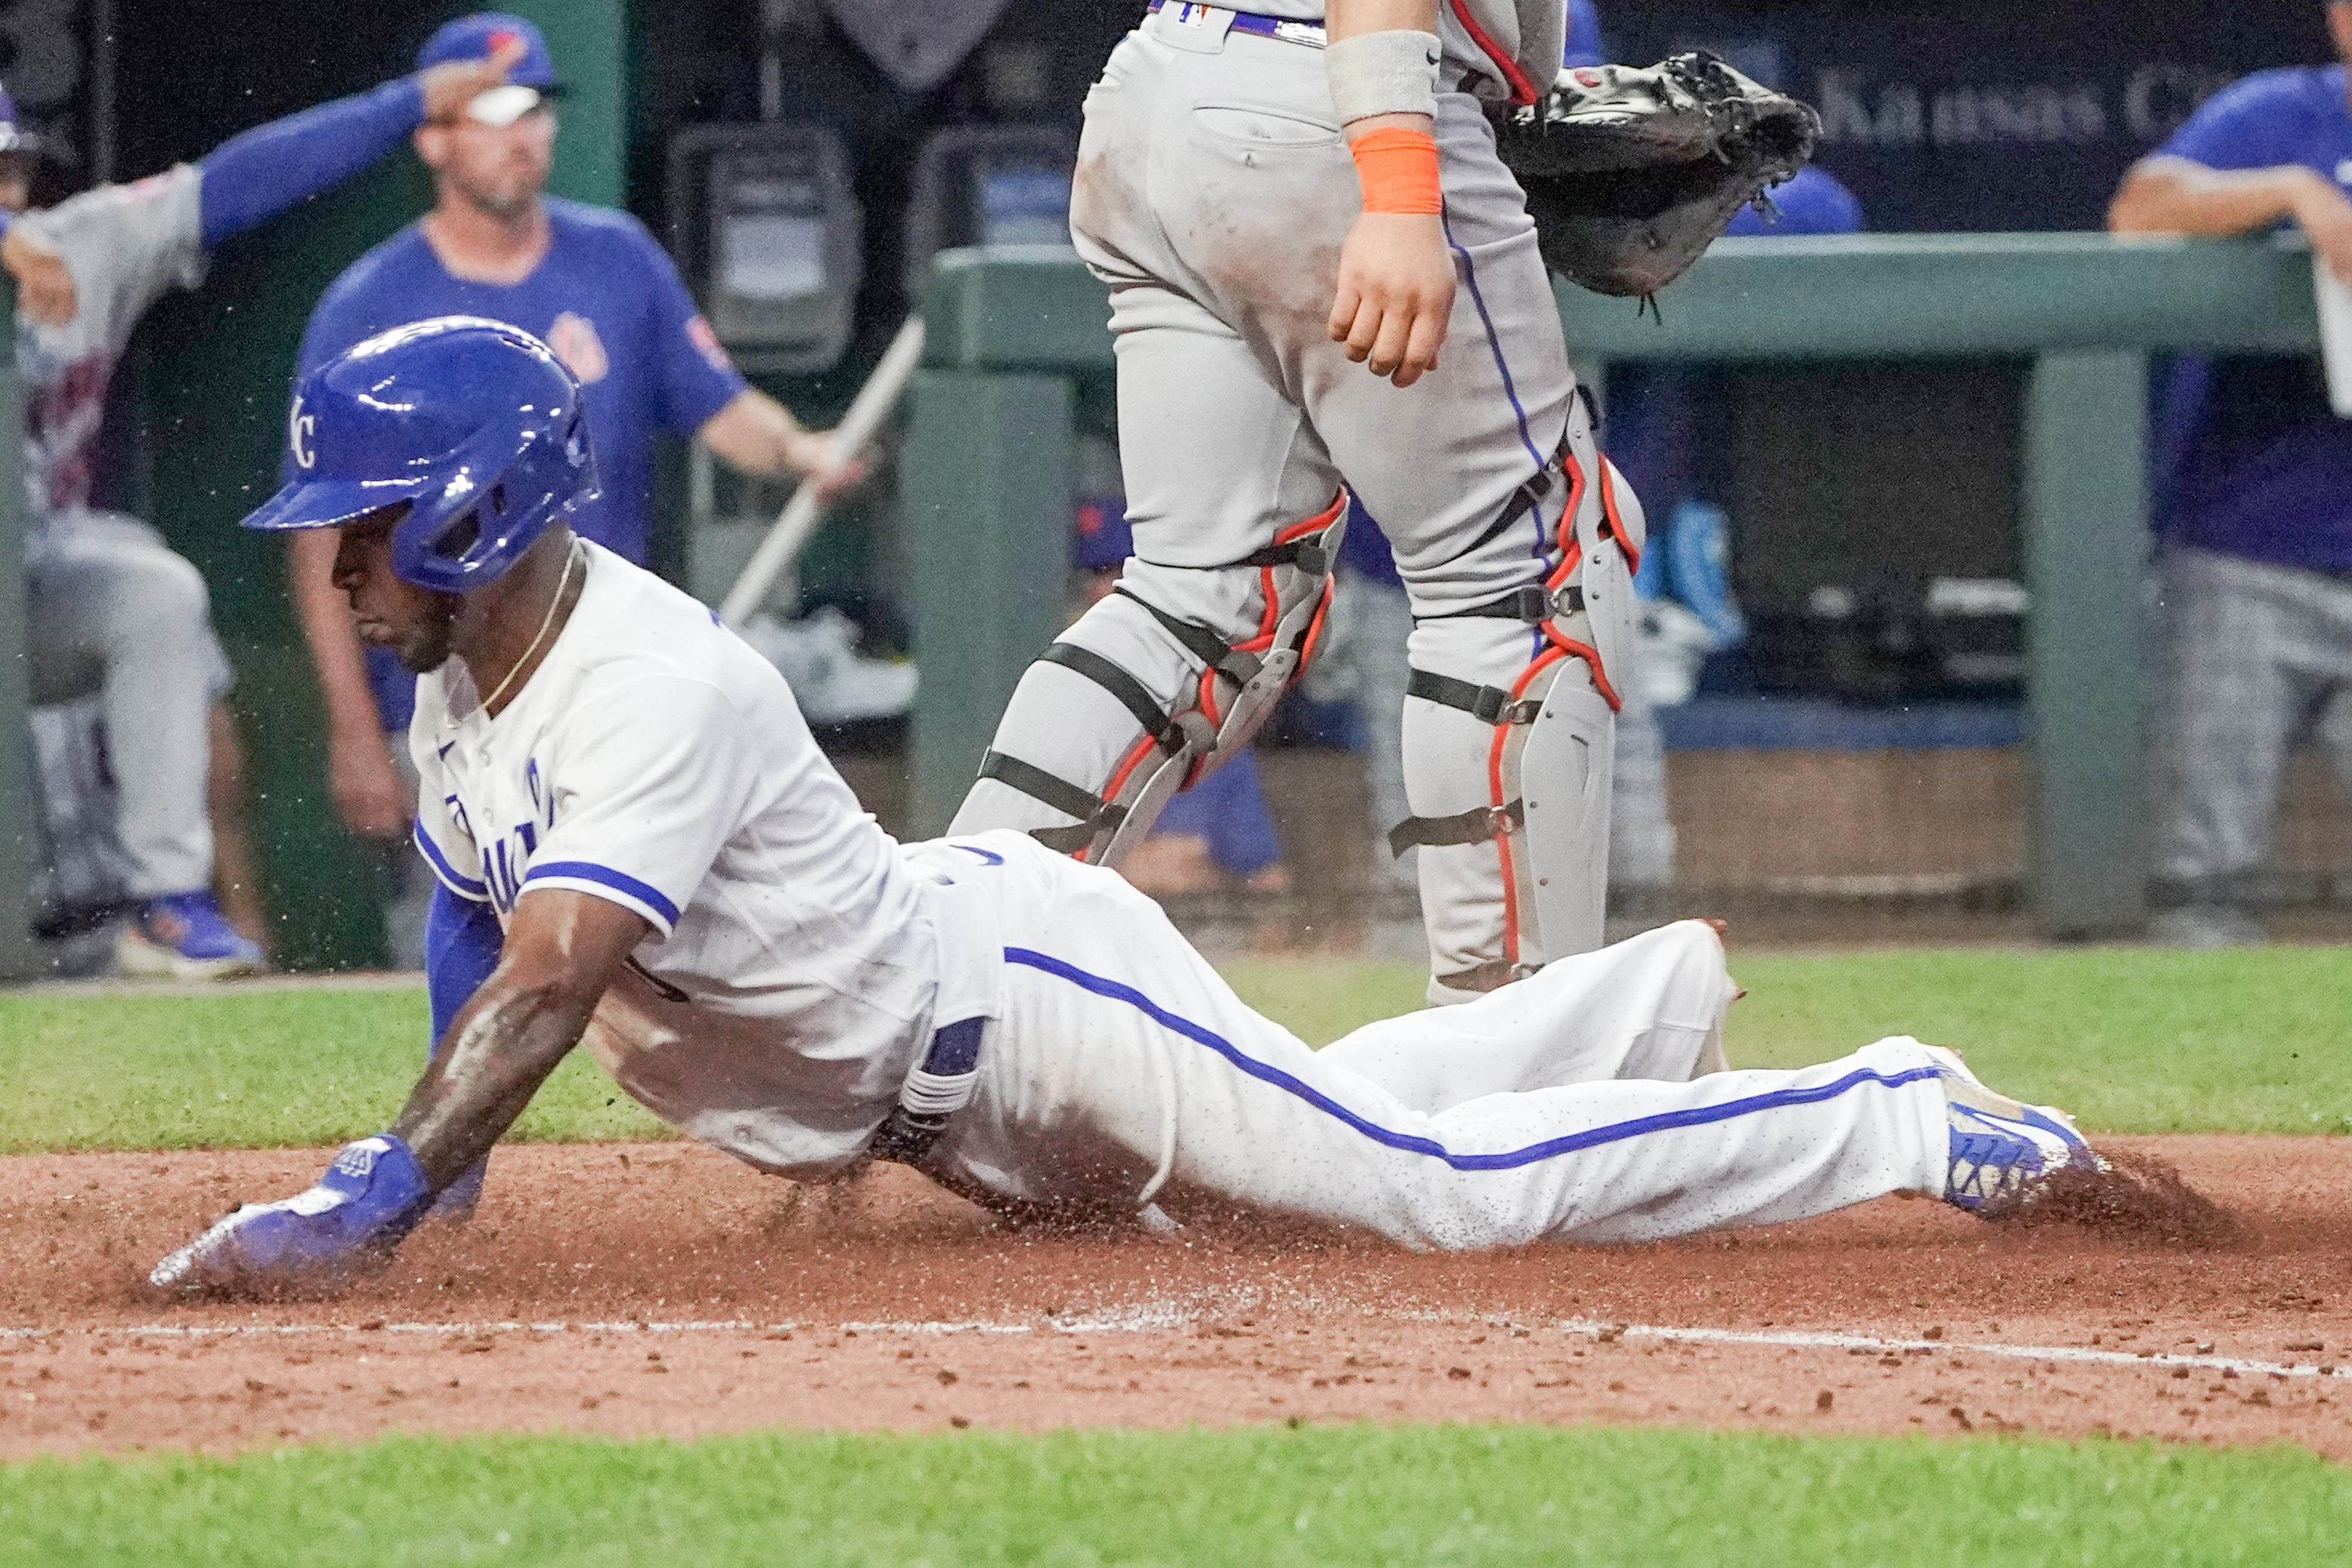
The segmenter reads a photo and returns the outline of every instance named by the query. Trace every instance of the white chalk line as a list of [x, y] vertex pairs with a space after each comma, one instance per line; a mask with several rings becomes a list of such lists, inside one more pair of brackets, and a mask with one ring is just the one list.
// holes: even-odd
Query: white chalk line
[[[1099, 1314], [1013, 1322], [981, 1320], [958, 1321], [757, 1322], [751, 1320], [333, 1322], [226, 1325], [159, 1324], [77, 1327], [0, 1326], [0, 1341], [70, 1337], [184, 1339], [374, 1334], [474, 1336], [525, 1332], [542, 1335], [838, 1333], [916, 1335], [1148, 1333], [1181, 1331], [1201, 1321], [1201, 1315], [1172, 1304], [1155, 1304]], [[1835, 1350], [1912, 1355], [1975, 1355], [2015, 1361], [2170, 1370], [2178, 1368], [2284, 1378], [2352, 1377], [2352, 1365], [2273, 1362], [2250, 1357], [1886, 1337], [1828, 1332], [1785, 1330], [1752, 1331], [1625, 1323], [1575, 1317], [1546, 1325], [1555, 1332], [1594, 1340], [1624, 1339], [1765, 1348]], [[1404, 1321], [1452, 1322], [1487, 1322], [1444, 1314], [1407, 1312], [1379, 1314]], [[1492, 1326], [1511, 1326], [1507, 1320], [1492, 1320]]]
[[2014, 1360], [2152, 1368], [2186, 1368], [2285, 1377], [2352, 1376], [2352, 1368], [2207, 1354], [2182, 1355], [2163, 1352], [2139, 1353], [2086, 1347], [2020, 1345], [1998, 1343], [1885, 1338], [1832, 1333], [1796, 1331], [1744, 1331], [1614, 1323], [1587, 1319], [1570, 1319], [1555, 1325], [1564, 1332], [1597, 1339], [1606, 1336], [1681, 1343], [1749, 1345], [1770, 1348], [1812, 1348], [1906, 1354], [1964, 1354]]
[[772, 1322], [740, 1320], [569, 1322], [489, 1321], [448, 1322], [303, 1322], [281, 1324], [208, 1325], [155, 1324], [59, 1328], [31, 1326], [0, 1327], [0, 1341], [72, 1337], [184, 1339], [374, 1334], [478, 1336], [522, 1332], [543, 1335], [621, 1333], [686, 1334], [707, 1333], [833, 1333], [942, 1335], [964, 1333], [1021, 1335], [1043, 1330], [1064, 1334], [1169, 1332], [1189, 1325], [1195, 1318], [1147, 1311], [1115, 1315], [1044, 1320], [1034, 1323], [975, 1321], [881, 1321], [822, 1323], [794, 1320]]

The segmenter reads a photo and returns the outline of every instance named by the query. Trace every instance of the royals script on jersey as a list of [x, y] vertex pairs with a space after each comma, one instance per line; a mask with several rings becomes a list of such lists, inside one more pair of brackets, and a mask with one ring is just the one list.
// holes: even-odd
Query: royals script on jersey
[[461, 660], [419, 679], [409, 742], [422, 779], [416, 844], [453, 893], [494, 905], [503, 925], [531, 889], [574, 889], [639, 914], [653, 928], [596, 1012], [584, 1041], [622, 1088], [681, 1130], [765, 1169], [808, 1177], [830, 1173], [855, 1157], [894, 1103], [930, 1016], [940, 966], [937, 913], [920, 879], [820, 753], [783, 679], [701, 604], [603, 548], [578, 540], [586, 585], [546, 657], [506, 710], [488, 717]]

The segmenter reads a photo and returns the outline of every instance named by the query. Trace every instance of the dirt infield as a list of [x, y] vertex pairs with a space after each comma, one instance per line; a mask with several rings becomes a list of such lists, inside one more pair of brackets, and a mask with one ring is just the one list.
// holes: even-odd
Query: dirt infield
[[1682, 1423], [1811, 1432], [2107, 1431], [2229, 1443], [2287, 1439], [2352, 1458], [2352, 1166], [2339, 1140], [2203, 1137], [2117, 1141], [2168, 1160], [2244, 1220], [2243, 1235], [2221, 1248], [2114, 1237], [2063, 1225], [2026, 1232], [1988, 1226], [1932, 1203], [1890, 1201], [1809, 1223], [1653, 1247], [1422, 1258], [1364, 1240], [1195, 1228], [1179, 1237], [1005, 1234], [978, 1211], [889, 1166], [845, 1189], [794, 1188], [688, 1145], [529, 1146], [501, 1152], [478, 1222], [421, 1230], [390, 1275], [340, 1294], [260, 1307], [167, 1303], [141, 1282], [152, 1260], [238, 1199], [292, 1192], [321, 1167], [318, 1152], [51, 1156], [0, 1160], [0, 1457], [163, 1446], [222, 1451], [276, 1442], [488, 1428], [689, 1435], [775, 1424], [906, 1428], [1376, 1419]]

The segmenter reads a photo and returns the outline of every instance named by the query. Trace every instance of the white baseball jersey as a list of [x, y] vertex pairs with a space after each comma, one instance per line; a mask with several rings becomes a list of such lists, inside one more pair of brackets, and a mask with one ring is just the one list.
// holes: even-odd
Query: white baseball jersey
[[680, 1129], [763, 1168], [801, 1176], [824, 1175], [855, 1156], [890, 1108], [927, 1033], [941, 966], [934, 910], [922, 881], [819, 752], [783, 679], [700, 603], [600, 547], [578, 542], [586, 585], [544, 661], [497, 718], [487, 717], [462, 660], [420, 679], [409, 743], [421, 778], [416, 843], [448, 889], [495, 906], [503, 925], [529, 889], [566, 888], [607, 899], [640, 915], [654, 928], [596, 1012], [584, 1041], [623, 1088]]
[[34, 528], [89, 507], [96, 446], [111, 375], [144, 310], [172, 287], [194, 287], [204, 280], [207, 258], [202, 244], [201, 170], [190, 164], [126, 185], [103, 185], [20, 221], [59, 250], [75, 285], [79, 313], [63, 327], [38, 326], [20, 311], [17, 318], [17, 362], [26, 381], [28, 457], [26, 477]]

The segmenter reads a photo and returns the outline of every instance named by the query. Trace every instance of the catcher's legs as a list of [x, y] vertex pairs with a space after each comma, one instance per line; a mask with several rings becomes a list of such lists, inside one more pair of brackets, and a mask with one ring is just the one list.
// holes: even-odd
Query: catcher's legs
[[1415, 815], [1391, 831], [1394, 850], [1416, 845], [1433, 976], [1428, 995], [1436, 1004], [1467, 999], [1559, 958], [1600, 947], [1603, 931], [1617, 691], [1612, 678], [1631, 642], [1632, 570], [1643, 536], [1640, 507], [1596, 448], [1580, 406], [1528, 512], [1550, 536], [1542, 578], [1483, 604], [1419, 617], [1409, 646], [1413, 673], [1403, 714], [1407, 792]]
[[1330, 568], [1345, 519], [1326, 458], [1236, 336], [1193, 302], [1166, 289], [1130, 286], [1118, 295], [1122, 459], [1136, 549], [1116, 591], [1094, 606], [1025, 673], [950, 831], [1022, 828], [1050, 847], [1112, 866], [1146, 834], [1171, 796], [1215, 769], [1248, 741], [1311, 658], [1331, 591]]
[[[1560, 956], [1600, 946], [1605, 895], [1616, 664], [1630, 637], [1631, 573], [1643, 537], [1638, 506], [1603, 461], [1568, 362], [1549, 281], [1516, 184], [1496, 158], [1485, 122], [1466, 98], [1445, 94], [1438, 119], [1445, 233], [1458, 276], [1454, 314], [1436, 370], [1402, 391], [1349, 362], [1314, 319], [1269, 300], [1213, 297], [1250, 336], [1263, 337], [1334, 468], [1393, 543], [1416, 621], [1402, 733], [1410, 819], [1392, 842], [1416, 846], [1435, 1001], [1463, 1000]], [[1198, 277], [1248, 276], [1239, 252], [1270, 237], [1181, 211], [1167, 217]], [[1304, 192], [1276, 206], [1297, 214], [1318, 211]]]
[[974, 790], [956, 827], [1070, 825], [1097, 815], [1088, 797], [1129, 787], [1147, 730], [1202, 663], [1176, 651], [1174, 628], [1139, 616], [1145, 603], [1235, 638], [1265, 624], [1265, 601], [1300, 591], [1276, 576], [1258, 590], [1205, 582], [1323, 507], [1342, 477], [1389, 534], [1421, 629], [1412, 640], [1416, 680], [1404, 721], [1407, 781], [1431, 942], [1434, 998], [1460, 999], [1601, 939], [1612, 690], [1606, 674], [1631, 599], [1627, 560], [1639, 547], [1638, 515], [1608, 524], [1603, 466], [1577, 400], [1546, 269], [1517, 184], [1500, 163], [1480, 107], [1465, 93], [1441, 94], [1437, 124], [1446, 237], [1460, 279], [1447, 341], [1433, 371], [1402, 390], [1349, 362], [1326, 332], [1336, 254], [1360, 206], [1356, 172], [1328, 113], [1328, 85], [1312, 51], [1238, 36], [1166, 47], [1156, 22], [1122, 46], [1089, 101], [1073, 211], [1074, 241], [1110, 289], [1118, 343], [1121, 449], [1139, 558], [1129, 577], [1139, 601], [1102, 606], [1072, 633], [1139, 681], [1150, 705], [1087, 692], [1070, 668], [1032, 670], [999, 734], [999, 755], [1063, 770], [1085, 793], [1023, 802], [1000, 774]]

